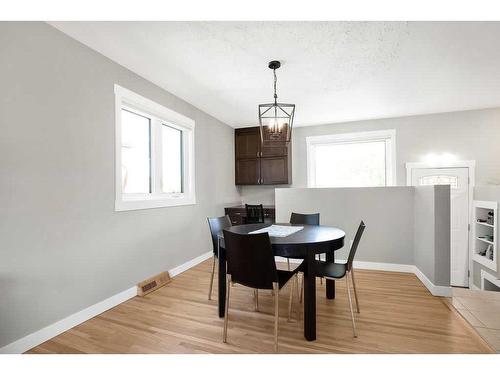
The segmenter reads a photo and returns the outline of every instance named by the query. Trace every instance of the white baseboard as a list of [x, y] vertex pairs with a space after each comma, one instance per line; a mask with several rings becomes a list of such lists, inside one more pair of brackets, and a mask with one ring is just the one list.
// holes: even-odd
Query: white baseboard
[[403, 264], [381, 263], [377, 262], [359, 261], [354, 261], [354, 267], [357, 268], [362, 269], [375, 270], [395, 272], [399, 272], [414, 273], [414, 265]]
[[[12, 343], [0, 348], [0, 354], [21, 354], [46, 341], [86, 321], [116, 306], [137, 295], [137, 287], [134, 286], [128, 289], [80, 311], [61, 320], [24, 337]], [[193, 267], [211, 257], [213, 252], [209, 251], [193, 259], [170, 270], [169, 275], [173, 277]]]
[[[358, 269], [377, 270], [381, 271], [414, 273], [417, 277], [431, 293], [433, 296], [451, 297], [452, 293], [451, 287], [439, 286], [434, 285], [415, 265], [405, 264], [384, 263], [365, 261], [354, 261], [354, 268]], [[290, 263], [300, 263], [301, 259], [290, 259]], [[276, 257], [276, 260], [286, 262], [286, 258]], [[346, 262], [346, 260], [338, 259], [337, 262]]]
[[4, 347], [0, 348], [0, 354], [21, 354], [34, 347], [98, 315], [109, 309], [114, 307], [137, 295], [137, 287], [134, 286], [126, 290], [104, 300], [85, 309], [71, 315], [61, 320], [24, 337]]
[[476, 290], [477, 291], [482, 290], [474, 284], [470, 284], [470, 287], [468, 287], [472, 290]]
[[449, 285], [448, 287], [444, 286], [439, 286], [435, 285], [428, 279], [426, 275], [419, 270], [415, 265], [414, 267], [414, 273], [419, 279], [434, 296], [449, 297], [453, 296], [452, 295], [452, 289]]
[[213, 253], [213, 251], [209, 251], [197, 257], [168, 271], [171, 278], [187, 270], [212, 257]]
[[[111, 308], [116, 306], [137, 295], [137, 287], [134, 286], [126, 290], [74, 314], [40, 330], [26, 336], [6, 346], [0, 348], [0, 354], [20, 354], [96, 316]], [[354, 261], [354, 267], [361, 269], [414, 273], [434, 296], [451, 296], [451, 287], [435, 286], [415, 265], [384, 263], [360, 261]], [[201, 255], [170, 270], [169, 275], [173, 277], [199, 264], [212, 256], [213, 252], [209, 251]], [[301, 259], [290, 259], [290, 263], [300, 263]], [[277, 261], [286, 262], [286, 258], [276, 257]]]

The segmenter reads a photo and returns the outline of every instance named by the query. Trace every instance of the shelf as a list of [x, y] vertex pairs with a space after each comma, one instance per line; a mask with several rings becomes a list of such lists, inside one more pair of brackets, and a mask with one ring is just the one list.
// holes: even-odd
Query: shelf
[[495, 243], [491, 241], [477, 237], [476, 238], [476, 239], [486, 243], [494, 245]]
[[[497, 238], [497, 226], [498, 202], [492, 201], [473, 201], [473, 223], [475, 223], [472, 228], [473, 232], [472, 236], [475, 240], [472, 244], [472, 260], [494, 272], [497, 277], [499, 276], [498, 270], [500, 266], [500, 263], [498, 259]], [[479, 254], [479, 252], [484, 250], [491, 247], [493, 252], [492, 260], [485, 256]], [[493, 212], [494, 217], [492, 225], [486, 222], [479, 222], [476, 220], [480, 219], [487, 220], [489, 212]], [[482, 238], [484, 236], [493, 237], [493, 240]]]
[[494, 228], [494, 225], [486, 223], [480, 222], [476, 222], [476, 224], [481, 225], [492, 228]]
[[487, 256], [482, 256], [477, 253], [474, 253], [473, 256], [473, 260], [485, 266], [494, 271], [496, 271], [497, 267], [496, 266], [496, 262], [487, 258], [485, 257]]

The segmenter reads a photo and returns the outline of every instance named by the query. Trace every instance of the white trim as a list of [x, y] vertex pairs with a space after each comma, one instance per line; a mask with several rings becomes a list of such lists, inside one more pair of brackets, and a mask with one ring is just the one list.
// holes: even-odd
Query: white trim
[[[468, 221], [469, 229], [471, 229], [472, 223], [473, 209], [473, 202], [475, 182], [475, 170], [476, 160], [460, 160], [456, 161], [445, 161], [423, 162], [406, 162], [406, 182], [407, 186], [412, 186], [411, 180], [412, 176], [412, 169], [437, 169], [441, 168], [445, 169], [450, 168], [468, 168], [468, 173], [469, 183], [468, 187], [469, 195], [469, 210]], [[468, 245], [469, 247], [468, 252], [469, 274], [468, 286], [473, 285], [473, 239], [471, 235], [471, 230], [469, 230], [468, 233]]]
[[[452, 288], [449, 286], [438, 286], [433, 284], [417, 266], [409, 264], [382, 263], [378, 262], [361, 261], [354, 261], [353, 265], [355, 269], [378, 270], [378, 271], [397, 272], [412, 273], [421, 281], [431, 294], [435, 296], [450, 297], [452, 294]], [[290, 263], [299, 263], [303, 260], [297, 259], [290, 259]], [[277, 262], [278, 261], [286, 262], [286, 258], [276, 257]], [[337, 259], [338, 262], [346, 262], [346, 259]]]
[[376, 270], [393, 272], [397, 272], [414, 273], [414, 265], [403, 264], [387, 263], [374, 262], [358, 261], [354, 261], [353, 265], [355, 268], [371, 270]]
[[[100, 314], [120, 304], [137, 295], [137, 287], [134, 286], [126, 290], [65, 318], [53, 324], [24, 337], [12, 343], [0, 348], [0, 354], [20, 354]], [[393, 272], [399, 272], [414, 273], [431, 293], [436, 296], [451, 296], [451, 287], [435, 286], [415, 265], [358, 261], [354, 261], [354, 267], [360, 269], [375, 270]], [[213, 251], [208, 251], [195, 258], [188, 261], [168, 271], [170, 276], [174, 277], [208, 259], [213, 255]], [[301, 263], [300, 259], [290, 259], [290, 263]], [[276, 257], [277, 260], [286, 262], [286, 258]]]
[[484, 285], [484, 281], [487, 280], [499, 288], [500, 288], [500, 280], [498, 279], [494, 276], [487, 272], [483, 269], [481, 269], [481, 290], [485, 291]]
[[20, 354], [86, 321], [134, 297], [137, 295], [137, 287], [134, 286], [126, 290], [84, 309], [50, 325], [24, 337], [12, 343], [0, 348], [0, 354]]
[[213, 251], [209, 251], [205, 253], [180, 265], [168, 271], [170, 276], [173, 277], [178, 275], [181, 273], [186, 271], [191, 268], [208, 259], [212, 257], [213, 253]]
[[[21, 354], [66, 331], [106, 311], [136, 296], [137, 294], [137, 285], [86, 308], [50, 325], [0, 348], [0, 354]], [[173, 277], [193, 267], [211, 257], [214, 251], [209, 251], [174, 268], [168, 271], [169, 275]]]
[[384, 130], [360, 132], [331, 134], [316, 136], [310, 136], [306, 137], [307, 171], [307, 187], [316, 187], [314, 182], [316, 174], [315, 167], [315, 149], [314, 145], [333, 143], [351, 143], [372, 141], [379, 140], [384, 140], [386, 145], [386, 186], [393, 186], [397, 185], [396, 142], [396, 129], [387, 129]]
[[482, 290], [474, 284], [470, 284], [472, 285], [468, 287], [472, 290], [473, 290], [477, 291]]
[[156, 115], [164, 120], [187, 128], [194, 129], [195, 125], [195, 121], [183, 115], [161, 105], [130, 90], [129, 90], [116, 84], [114, 86], [114, 92], [117, 97], [121, 99], [120, 104], [125, 103], [140, 110], [146, 110], [148, 113]]
[[451, 286], [438, 286], [433, 284], [428, 278], [418, 267], [414, 266], [414, 273], [417, 277], [431, 293], [432, 295], [436, 296], [447, 297], [451, 297], [452, 295], [452, 290]]
[[[196, 204], [195, 183], [195, 121], [116, 84], [114, 88], [115, 96], [115, 211], [122, 211], [166, 207]], [[152, 168], [153, 173], [152, 178], [153, 194], [132, 194], [125, 196], [122, 191], [121, 146], [121, 110], [124, 105], [136, 111], [152, 116], [151, 126]], [[183, 179], [184, 193], [170, 194], [158, 193], [160, 186], [160, 166], [161, 160], [157, 160], [159, 153], [154, 151], [156, 147], [161, 152], [161, 147], [155, 144], [160, 135], [160, 126], [165, 123], [172, 127], [182, 131], [183, 152]]]

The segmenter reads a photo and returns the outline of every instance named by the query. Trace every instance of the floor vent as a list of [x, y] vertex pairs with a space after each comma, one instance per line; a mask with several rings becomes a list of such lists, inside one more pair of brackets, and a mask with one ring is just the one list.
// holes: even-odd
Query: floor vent
[[168, 272], [163, 272], [159, 274], [150, 278], [139, 283], [137, 287], [137, 292], [138, 296], [144, 296], [160, 288], [170, 282], [170, 277]]

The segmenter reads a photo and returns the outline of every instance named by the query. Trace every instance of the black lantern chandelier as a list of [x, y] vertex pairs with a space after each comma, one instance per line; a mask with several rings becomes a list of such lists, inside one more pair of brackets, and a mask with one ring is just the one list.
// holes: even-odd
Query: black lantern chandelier
[[288, 104], [278, 103], [276, 89], [277, 82], [276, 71], [282, 64], [278, 61], [271, 61], [268, 66], [269, 68], [273, 70], [274, 82], [274, 103], [264, 104], [259, 104], [259, 118], [261, 138], [261, 142], [290, 142], [295, 109], [295, 104]]

